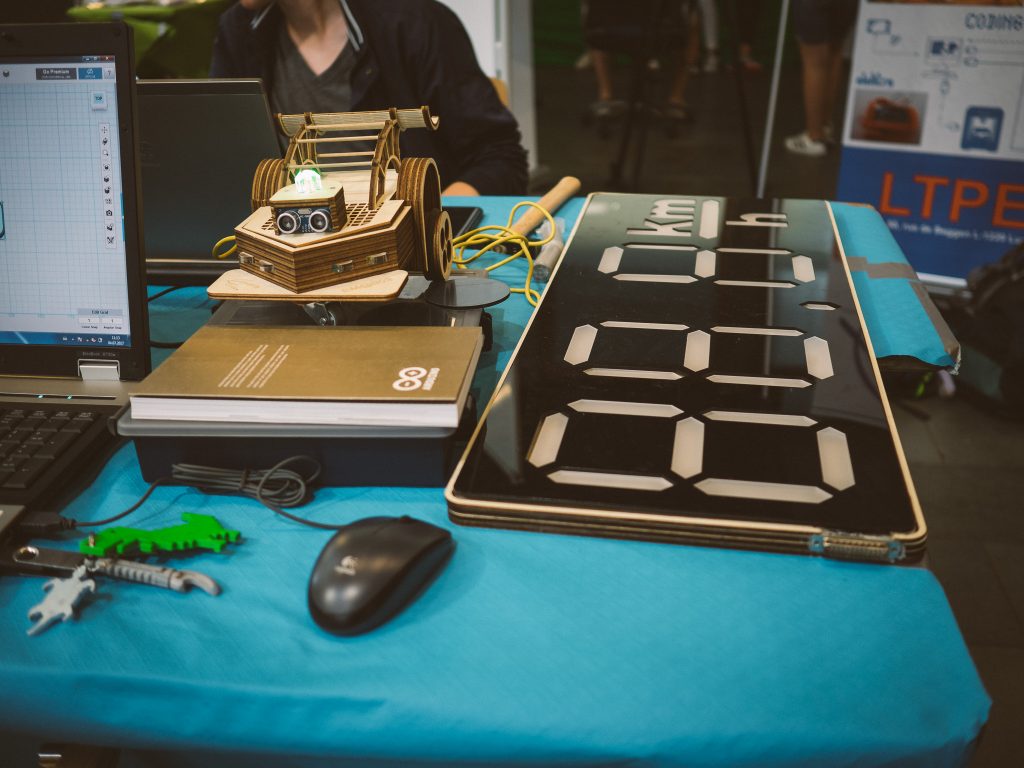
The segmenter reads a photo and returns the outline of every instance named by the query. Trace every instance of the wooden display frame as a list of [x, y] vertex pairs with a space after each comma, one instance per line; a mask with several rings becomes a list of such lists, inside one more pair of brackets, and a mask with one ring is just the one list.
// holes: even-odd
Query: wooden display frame
[[[862, 383], [868, 398], [878, 398], [878, 412], [864, 417], [855, 410], [847, 417], [840, 411], [832, 411], [823, 400], [814, 415], [817, 420], [798, 421], [802, 416], [782, 415], [776, 421], [752, 419], [749, 423], [781, 424], [787, 427], [805, 427], [809, 424], [833, 431], [832, 422], [845, 418], [850, 425], [867, 424], [877, 425], [879, 440], [875, 445], [880, 450], [868, 451], [863, 440], [855, 452], [859, 462], [853, 463], [846, 447], [850, 478], [832, 473], [826, 479], [820, 444], [818, 449], [823, 482], [833, 490], [827, 497], [838, 499], [855, 487], [867, 490], [867, 496], [876, 501], [870, 507], [853, 502], [846, 509], [876, 513], [880, 517], [861, 526], [849, 525], [850, 516], [837, 523], [834, 507], [828, 515], [807, 515], [801, 520], [781, 514], [747, 515], [739, 512], [702, 514], [700, 509], [676, 506], [663, 510], [644, 500], [618, 507], [611, 501], [607, 492], [595, 503], [592, 497], [554, 500], [549, 487], [537, 484], [518, 498], [509, 488], [517, 481], [511, 480], [504, 484], [498, 477], [523, 478], [527, 462], [533, 468], [544, 466], [544, 472], [555, 468], [559, 447], [530, 462], [519, 453], [514, 456], [515, 471], [503, 475], [499, 468], [478, 483], [481, 462], [475, 460], [490, 453], [478, 444], [489, 439], [499, 442], [508, 436], [500, 430], [488, 429], [489, 419], [497, 407], [516, 414], [527, 407], [522, 401], [541, 369], [549, 377], [552, 370], [547, 357], [542, 358], [529, 376], [519, 369], [519, 361], [535, 327], [542, 326], [542, 330], [532, 341], [534, 351], [551, 349], [552, 328], [547, 320], [553, 316], [571, 319], [570, 325], [578, 320], [572, 309], [559, 304], [559, 296], [551, 297], [552, 287], [561, 268], [572, 260], [574, 290], [581, 290], [579, 264], [581, 258], [589, 264], [596, 265], [593, 226], [589, 230], [585, 244], [577, 248], [575, 261], [562, 256], [540, 305], [533, 314], [511, 357], [464, 453], [454, 471], [445, 493], [451, 519], [456, 522], [469, 525], [685, 543], [792, 552], [838, 558], [892, 563], [914, 561], [924, 554], [927, 535], [927, 528], [908, 468], [880, 375], [831, 207], [828, 203], [821, 203], [826, 214], [827, 232], [833, 241], [836, 291], [841, 284], [848, 293], [848, 312], [864, 344], [864, 353], [869, 361], [864, 377], [855, 374], [856, 365], [852, 362], [845, 363], [845, 378], [842, 385], [832, 390], [834, 395], [849, 383]], [[653, 219], [647, 224], [634, 225], [631, 220], [615, 231], [628, 232], [629, 247], [639, 247], [686, 250], [714, 255], [721, 227], [711, 227], [715, 234], [700, 233], [691, 238], [688, 231], [678, 234], [660, 219]], [[609, 393], [613, 391], [619, 398], [628, 400], [617, 383], [606, 390], [598, 390], [588, 382], [585, 391], [567, 391], [557, 382], [545, 380], [556, 400], [569, 402], [575, 396], [598, 399], [576, 401], [583, 404], [594, 402], [610, 406], [608, 413], [618, 413], [616, 407], [630, 403], [615, 402]], [[696, 274], [677, 279], [675, 275], [623, 274], [622, 284], [645, 285], [644, 279], [659, 278], [663, 285], [688, 285], [713, 278], [715, 273], [705, 257], [704, 267], [695, 268]], [[748, 213], [723, 219], [724, 225], [735, 225], [738, 231], [755, 227], [768, 228], [786, 225], [778, 222], [784, 214], [774, 213]], [[689, 419], [710, 418], [711, 411], [720, 415], [732, 409], [744, 410], [743, 406], [727, 405], [725, 400], [699, 403], [680, 403], [681, 412]], [[751, 258], [749, 254], [784, 253], [788, 259], [795, 253], [787, 250], [762, 250], [748, 239], [735, 247], [738, 235], [727, 249], [741, 259]], [[682, 461], [673, 467], [676, 485], [682, 486], [690, 482], [689, 478], [707, 478], [702, 467], [694, 469]], [[645, 232], [668, 232], [679, 245], [650, 244], [635, 245]], [[863, 459], [875, 460], [879, 457], [886, 464], [884, 478], [876, 472], [859, 478], [859, 486], [852, 480], [863, 468]], [[567, 253], [579, 237], [595, 195], [590, 195], [566, 245]], [[730, 290], [750, 291], [771, 288], [767, 283], [726, 280], [719, 281]], [[612, 322], [608, 324], [682, 332], [684, 326], [646, 322], [622, 323]], [[724, 210], [729, 201], [712, 198], [686, 198], [678, 202], [690, 204], [700, 201], [700, 206], [710, 205], [714, 211]], [[610, 266], [612, 259], [605, 260], [601, 248], [595, 250], [605, 269], [591, 269], [592, 273], [607, 276], [618, 269]], [[616, 209], [626, 196], [604, 195], [601, 211]], [[740, 333], [758, 333], [754, 328], [709, 326], [711, 332]], [[562, 410], [552, 411], [546, 399], [528, 408], [557, 416]], [[652, 203], [655, 208], [675, 202], [637, 194], [633, 197]], [[799, 386], [786, 383], [790, 379], [768, 380], [762, 388]], [[820, 387], [834, 376], [830, 362], [828, 371], [816, 376], [819, 381], [813, 386]], [[874, 495], [882, 485], [891, 493], [880, 506]], [[686, 333], [707, 333], [699, 320], [686, 327]], [[671, 376], [643, 376], [648, 371], [632, 372], [640, 374], [639, 381], [669, 380]], [[731, 492], [719, 495], [760, 500], [759, 496]], [[546, 303], [553, 300], [560, 310], [556, 313], [545, 312]], [[510, 380], [516, 382], [519, 401], [512, 395], [507, 384]], [[540, 431], [536, 431], [527, 451], [528, 457], [539, 439]], [[652, 484], [638, 493], [665, 492]], [[817, 304], [813, 309], [840, 309], [839, 305]], [[559, 364], [574, 365], [580, 361], [566, 357], [559, 360]], [[605, 253], [618, 250], [614, 240], [606, 243]], [[709, 365], [696, 361], [692, 370], [704, 371]], [[832, 340], [837, 342], [849, 336], [849, 331], [840, 332]], [[816, 279], [797, 278], [798, 283], [813, 284]], [[592, 369], [601, 376], [607, 376], [610, 369]], [[529, 435], [530, 431], [520, 425], [516, 434]], [[785, 330], [779, 337], [805, 332]], [[663, 394], [649, 398], [660, 403], [665, 400]], [[843, 325], [837, 321], [828, 327], [841, 330]], [[568, 485], [586, 485], [581, 480], [573, 479]], [[809, 205], [814, 201], [790, 201], [797, 204]], [[796, 488], [805, 486], [787, 486], [783, 481], [777, 487]], [[587, 294], [590, 305], [598, 299]], [[621, 490], [627, 485], [608, 485]], [[561, 446], [559, 435], [554, 444]], [[681, 231], [689, 225], [679, 224]], [[833, 285], [826, 280], [822, 285]], [[843, 435], [845, 446], [848, 435]], [[503, 422], [497, 416], [499, 427]], [[799, 290], [793, 282], [794, 291]], [[820, 497], [812, 502], [819, 503]]]

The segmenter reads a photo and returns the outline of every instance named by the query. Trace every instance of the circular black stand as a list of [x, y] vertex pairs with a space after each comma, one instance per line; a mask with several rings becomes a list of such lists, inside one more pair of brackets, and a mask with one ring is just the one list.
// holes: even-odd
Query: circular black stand
[[511, 293], [509, 286], [498, 280], [487, 278], [459, 277], [449, 280], [432, 282], [423, 297], [430, 304], [448, 309], [471, 309], [488, 307], [504, 301]]

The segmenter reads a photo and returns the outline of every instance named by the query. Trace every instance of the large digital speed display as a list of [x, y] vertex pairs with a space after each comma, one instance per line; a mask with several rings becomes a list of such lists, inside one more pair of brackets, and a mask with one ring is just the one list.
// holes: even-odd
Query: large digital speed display
[[702, 197], [601, 194], [590, 196], [555, 274], [446, 491], [452, 519], [463, 523], [812, 552], [865, 559], [898, 560], [922, 551], [925, 528], [872, 355], [828, 203], [802, 200], [752, 201]]

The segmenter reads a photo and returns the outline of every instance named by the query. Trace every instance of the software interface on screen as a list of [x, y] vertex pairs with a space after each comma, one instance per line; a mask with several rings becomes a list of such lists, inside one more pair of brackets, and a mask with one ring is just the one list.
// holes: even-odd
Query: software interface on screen
[[81, 56], [44, 59], [0, 59], [0, 343], [88, 346], [129, 346], [130, 334], [114, 56]]

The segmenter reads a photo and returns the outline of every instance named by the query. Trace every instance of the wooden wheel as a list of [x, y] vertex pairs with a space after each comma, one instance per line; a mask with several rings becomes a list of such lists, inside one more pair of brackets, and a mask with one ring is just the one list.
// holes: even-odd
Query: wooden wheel
[[253, 212], [261, 207], [269, 205], [269, 200], [272, 195], [286, 185], [285, 161], [281, 159], [265, 159], [259, 163], [254, 174], [251, 195], [251, 205]]
[[[441, 193], [440, 180], [436, 164], [432, 158], [405, 158], [402, 162], [398, 180], [397, 197], [411, 205], [415, 230], [414, 235], [414, 255], [408, 268], [428, 274], [434, 271], [434, 228], [433, 216], [441, 212]], [[450, 248], [446, 257], [450, 263]]]
[[442, 209], [432, 213], [430, 228], [432, 232], [430, 254], [429, 252], [426, 274], [427, 278], [433, 280], [443, 280], [449, 278], [453, 253], [453, 231], [450, 214]]

